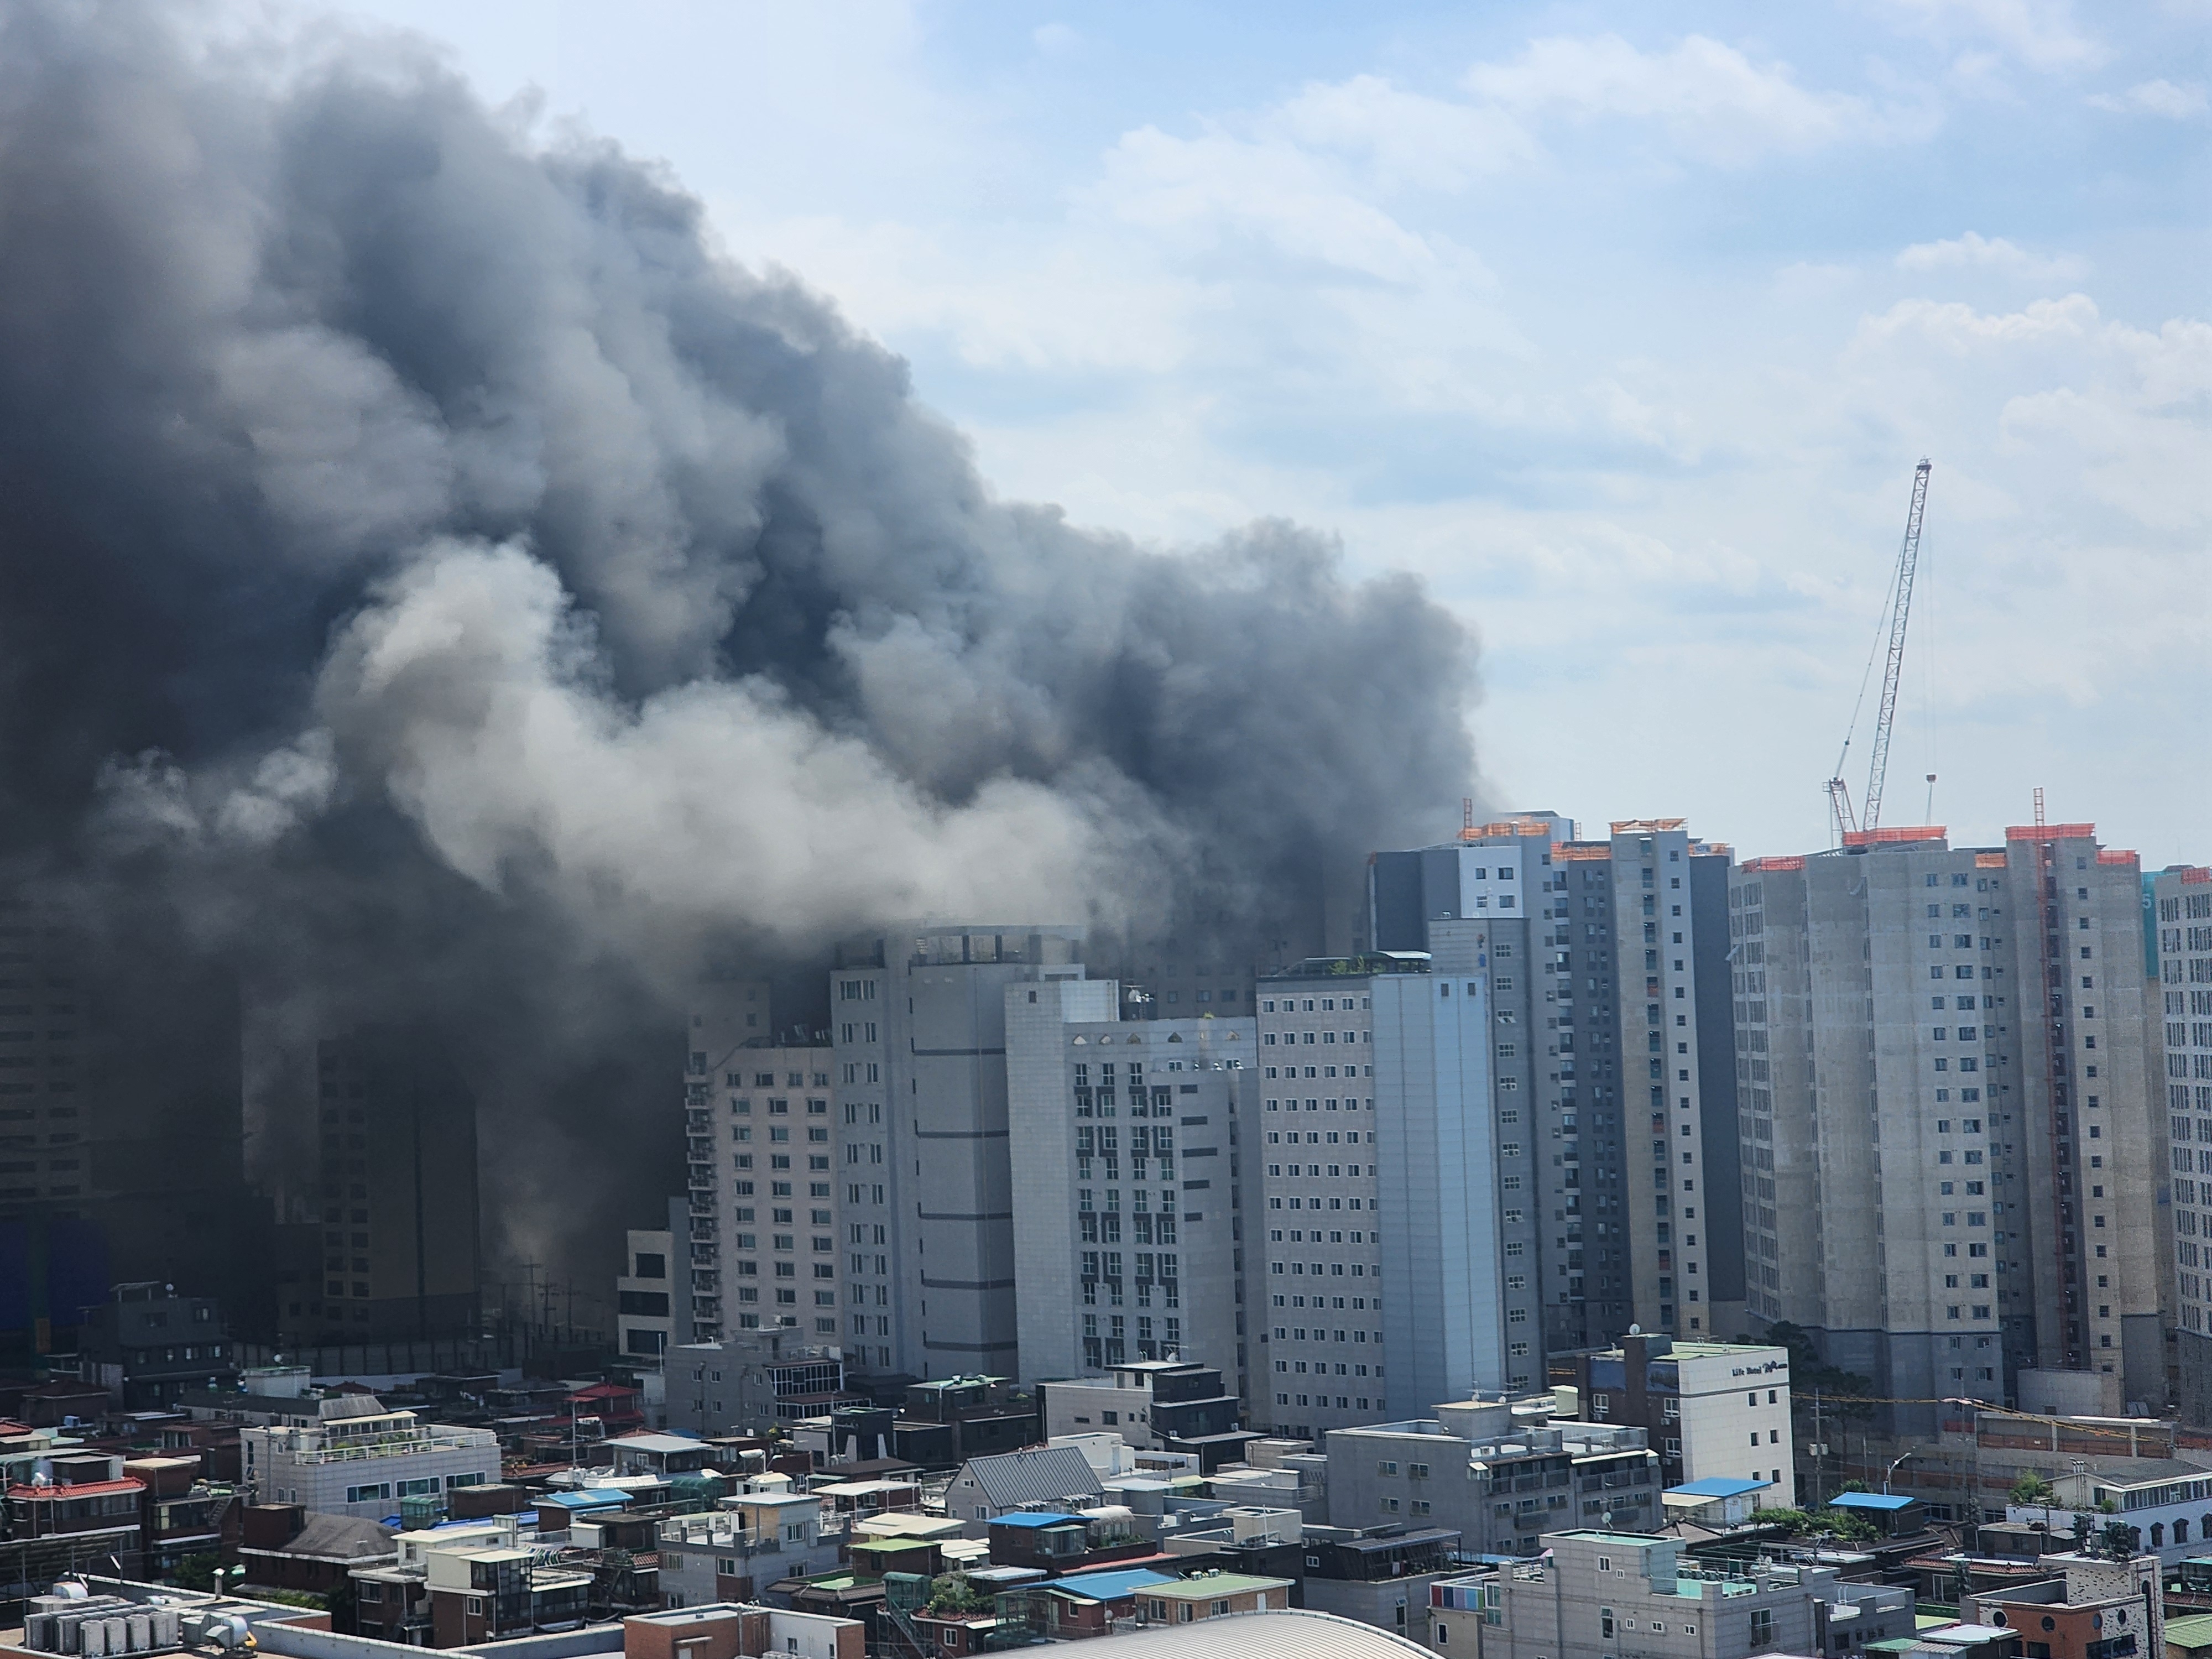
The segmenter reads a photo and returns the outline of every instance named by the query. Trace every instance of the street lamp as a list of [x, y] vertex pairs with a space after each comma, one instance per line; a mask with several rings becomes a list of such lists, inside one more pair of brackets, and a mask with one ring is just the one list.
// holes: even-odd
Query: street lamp
[[1907, 1451], [1892, 1462], [1886, 1471], [1882, 1486], [1882, 1495], [1891, 1496], [1891, 1478], [1900, 1465], [1917, 1455], [1914, 1451]]

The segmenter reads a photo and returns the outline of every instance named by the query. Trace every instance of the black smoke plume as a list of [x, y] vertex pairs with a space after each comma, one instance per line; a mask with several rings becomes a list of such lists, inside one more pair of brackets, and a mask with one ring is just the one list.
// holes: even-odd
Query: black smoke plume
[[1338, 945], [1364, 853], [1443, 830], [1472, 779], [1473, 641], [1409, 578], [1346, 581], [1329, 538], [1271, 521], [1188, 550], [1155, 550], [989, 493], [961, 435], [916, 402], [905, 366], [799, 282], [721, 258], [679, 185], [607, 142], [547, 135], [483, 105], [424, 48], [309, 30], [287, 39], [188, 36], [145, 5], [17, 2], [0, 22], [0, 849], [93, 938], [162, 936], [181, 960], [234, 973], [243, 991], [258, 1168], [279, 1174], [308, 1115], [314, 1036], [360, 1020], [431, 1022], [459, 1046], [483, 1103], [488, 1200], [512, 1251], [580, 1259], [673, 1182], [674, 1015], [702, 959], [739, 960], [804, 985], [839, 930], [920, 915], [1060, 920], [1320, 946], [1324, 892]]

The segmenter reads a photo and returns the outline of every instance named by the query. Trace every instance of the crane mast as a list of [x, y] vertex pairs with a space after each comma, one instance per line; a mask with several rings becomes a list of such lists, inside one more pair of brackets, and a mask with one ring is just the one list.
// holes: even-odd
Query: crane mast
[[1895, 708], [1899, 685], [1926, 495], [1932, 463], [1924, 457], [1917, 466], [1910, 508], [1897, 569], [1890, 637], [1861, 827], [1868, 831], [1878, 828]]
[[[1863, 810], [1855, 814], [1843, 770], [1852, 734], [1848, 731], [1834, 775], [1826, 784], [1839, 835], [1879, 828], [1887, 762], [1904, 656], [1931, 460], [1923, 457], [1917, 465], [1905, 529], [1890, 592], [1887, 651]], [[1858, 710], [1855, 708], [1851, 728], [1855, 731]]]

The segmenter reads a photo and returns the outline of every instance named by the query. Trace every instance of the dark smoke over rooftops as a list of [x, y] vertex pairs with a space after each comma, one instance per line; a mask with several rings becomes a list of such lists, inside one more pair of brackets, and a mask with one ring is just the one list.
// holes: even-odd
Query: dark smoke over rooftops
[[563, 1201], [562, 1231], [654, 1213], [675, 1009], [707, 956], [805, 976], [839, 930], [919, 915], [1066, 919], [1315, 948], [1324, 880], [1340, 914], [1370, 848], [1437, 834], [1471, 783], [1472, 640], [1408, 578], [1346, 582], [1329, 538], [1277, 521], [1168, 554], [990, 495], [961, 435], [915, 402], [905, 366], [800, 283], [718, 256], [692, 198], [610, 143], [545, 137], [487, 110], [426, 52], [383, 40], [186, 42], [139, 5], [17, 3], [0, 23], [0, 849], [74, 902], [98, 936], [160, 931], [243, 978], [262, 1159], [280, 1159], [320, 1030], [352, 1019], [429, 1018], [454, 1036], [484, 1097], [491, 1196], [520, 1248], [563, 1249], [540, 1207]]

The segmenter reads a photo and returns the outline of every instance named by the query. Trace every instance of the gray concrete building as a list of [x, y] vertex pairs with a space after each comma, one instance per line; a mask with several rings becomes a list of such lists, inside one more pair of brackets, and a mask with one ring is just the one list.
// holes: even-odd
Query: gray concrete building
[[2162, 1089], [2168, 1147], [2174, 1255], [2179, 1407], [2186, 1422], [2212, 1423], [2212, 868], [2172, 867], [2149, 876], [2145, 882], [2151, 913], [2148, 943], [2155, 1034], [2154, 1086]]
[[1241, 1395], [1246, 1366], [1239, 1120], [1255, 1103], [1256, 1025], [1247, 1017], [1122, 1020], [1119, 984], [1054, 973], [1041, 981], [1018, 981], [1004, 988], [1008, 1155], [1020, 1378], [1025, 1382], [1089, 1376], [1133, 1362], [1179, 1358], [1217, 1369]]
[[1841, 1583], [1835, 1569], [1773, 1562], [1705, 1564], [1686, 1559], [1681, 1540], [1592, 1528], [1553, 1533], [1542, 1539], [1548, 1553], [1542, 1561], [1501, 1568], [1491, 1579], [1437, 1587], [1461, 1592], [1432, 1597], [1449, 1611], [1431, 1620], [1431, 1646], [1439, 1651], [1474, 1651], [1475, 1636], [1486, 1659], [1551, 1659], [1583, 1654], [1634, 1654], [1644, 1659], [1746, 1659], [1762, 1654], [1823, 1655], [1863, 1651], [1866, 1642], [1912, 1635], [1913, 1609], [1908, 1590]]
[[477, 1103], [459, 1071], [429, 1033], [414, 1030], [369, 1026], [319, 1043], [319, 1194], [321, 1210], [319, 1300], [302, 1321], [286, 1316], [283, 1326], [301, 1340], [340, 1342], [476, 1334], [482, 1317]]
[[[157, 1279], [218, 1299], [241, 1332], [265, 1336], [275, 1316], [266, 1206], [246, 1188], [240, 991], [235, 978], [159, 933], [88, 937], [68, 907], [0, 885], [0, 1232], [11, 1237], [22, 1291], [0, 1316], [0, 1343], [21, 1355], [51, 1352], [114, 1283]], [[320, 1275], [311, 1285], [295, 1276], [289, 1297], [323, 1310]]]
[[1436, 1406], [1431, 1416], [1332, 1431], [1327, 1439], [1329, 1519], [1335, 1527], [1436, 1526], [1458, 1530], [1463, 1553], [1534, 1553], [1543, 1534], [1584, 1522], [1632, 1530], [1662, 1524], [1661, 1464], [1641, 1426], [1553, 1420], [1549, 1395], [1521, 1401], [1473, 1401]]
[[840, 945], [830, 986], [832, 1061], [842, 1145], [839, 1177], [847, 1234], [858, 1228], [862, 1243], [849, 1247], [846, 1347], [854, 1366], [933, 1379], [969, 1374], [1017, 1375], [1020, 1366], [1006, 1066], [1006, 989], [1010, 985], [1084, 980], [1079, 927], [923, 924], [872, 933]]
[[[1480, 1389], [1530, 1386], [1543, 1375], [1534, 1262], [1534, 1143], [1522, 1107], [1533, 1043], [1514, 1006], [1498, 1007], [1493, 980], [1521, 977], [1518, 938], [1492, 939], [1486, 919], [1440, 923], [1437, 957], [1410, 954], [1315, 960], [1259, 981], [1260, 1074], [1255, 1226], [1264, 1228], [1263, 1375], [1255, 1415], [1286, 1437], [1305, 1438]], [[1492, 890], [1518, 909], [1519, 890], [1510, 877]]]
[[[623, 1271], [616, 1280], [617, 1346], [626, 1364], [657, 1370], [663, 1355], [675, 1344], [696, 1340], [690, 1302], [692, 1224], [688, 1197], [670, 1198], [665, 1227], [627, 1231]], [[719, 1241], [709, 1217], [709, 1226], [702, 1230], [702, 1265], [711, 1267], [719, 1257]]]
[[1729, 893], [1747, 1116], [1742, 1146], [1753, 1314], [1807, 1327], [1829, 1361], [1871, 1377], [1885, 1396], [2001, 1398], [2027, 1373], [2060, 1371], [2093, 1381], [2107, 1410], [2165, 1398], [2160, 1310], [2164, 1125], [2154, 1142], [2147, 1066], [2141, 897], [2134, 854], [2100, 849], [2089, 824], [2014, 828], [2002, 848], [1952, 849], [1939, 828], [1883, 830], [1830, 854], [1747, 861]]
[[[1370, 866], [1370, 927], [1382, 950], [1436, 951], [1443, 923], [1480, 918], [1497, 946], [1511, 950], [1520, 971], [1498, 967], [1496, 1018], [1520, 1023], [1519, 1066], [1498, 1065], [1498, 1114], [1519, 1115], [1537, 1152], [1525, 1212], [1536, 1230], [1530, 1247], [1542, 1310], [1541, 1351], [1558, 1354], [1615, 1340], [1630, 1325], [1703, 1337], [1740, 1328], [1743, 1299], [1735, 1074], [1725, 919], [1729, 848], [1692, 837], [1680, 819], [1620, 821], [1606, 839], [1578, 840], [1569, 820], [1539, 813], [1469, 829], [1453, 845], [1376, 855]], [[1655, 1151], [1650, 1165], [1630, 1152], [1649, 1141]]]
[[[665, 1427], [675, 1436], [762, 1435], [779, 1428], [788, 1431], [802, 1420], [825, 1415], [840, 1406], [867, 1404], [867, 1396], [848, 1390], [840, 1348], [831, 1341], [811, 1337], [806, 1328], [777, 1324], [772, 1316], [760, 1327], [737, 1329], [717, 1342], [676, 1345], [664, 1356]], [[640, 1443], [669, 1440], [669, 1436], [633, 1437]]]

